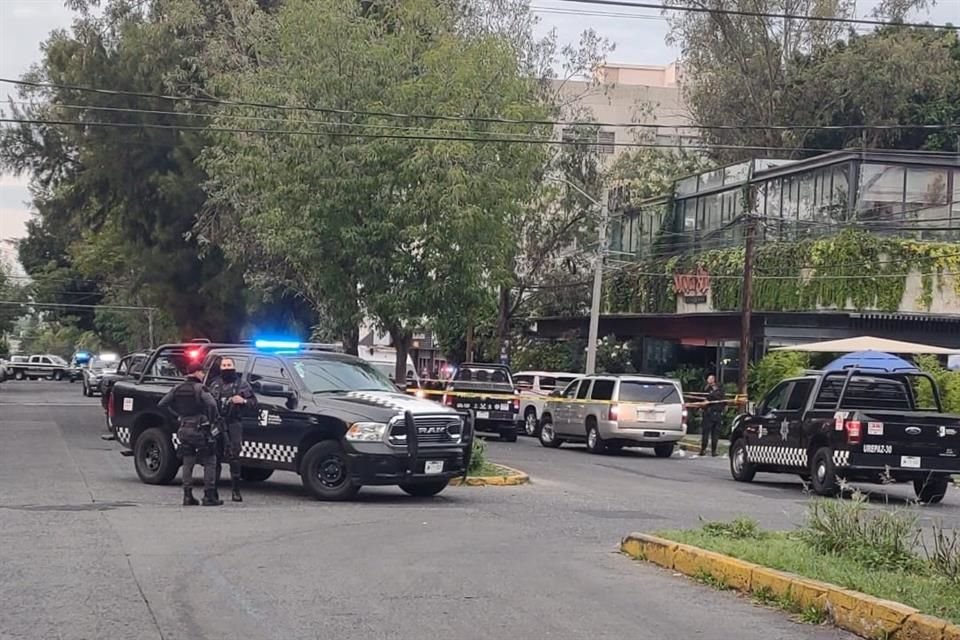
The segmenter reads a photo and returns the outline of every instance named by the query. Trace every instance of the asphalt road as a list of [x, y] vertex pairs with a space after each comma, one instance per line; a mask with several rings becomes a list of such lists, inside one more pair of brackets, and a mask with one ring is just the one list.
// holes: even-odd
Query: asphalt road
[[[145, 486], [138, 481], [130, 458], [120, 456], [117, 445], [99, 440], [103, 422], [98, 399], [83, 399], [78, 385], [48, 382], [10, 382], [0, 385], [0, 638], [197, 640], [251, 638], [366, 640], [390, 639], [682, 639], [795, 640], [850, 638], [834, 629], [798, 624], [783, 614], [630, 560], [616, 552], [618, 541], [625, 533], [696, 525], [699, 517], [727, 519], [743, 512], [770, 526], [788, 526], [800, 520], [806, 498], [795, 482], [740, 485], [729, 480], [724, 460], [680, 458], [661, 460], [642, 453], [596, 457], [577, 447], [550, 452], [529, 439], [515, 444], [490, 443], [490, 458], [529, 471], [535, 483], [511, 488], [451, 488], [435, 499], [413, 499], [392, 488], [364, 490], [355, 503], [327, 504], [307, 500], [295, 475], [279, 473], [265, 484], [246, 487], [244, 503], [214, 508], [181, 508], [179, 487]], [[960, 491], [951, 491], [936, 517], [960, 519]], [[893, 503], [909, 494], [894, 488]]]

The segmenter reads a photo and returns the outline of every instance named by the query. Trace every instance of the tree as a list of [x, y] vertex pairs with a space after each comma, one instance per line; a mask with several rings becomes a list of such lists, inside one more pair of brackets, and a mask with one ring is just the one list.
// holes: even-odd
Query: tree
[[[268, 119], [262, 134], [222, 132], [204, 156], [214, 208], [207, 225], [220, 231], [209, 236], [232, 256], [244, 253], [283, 267], [284, 277], [343, 332], [358, 325], [361, 315], [368, 315], [390, 334], [397, 350], [397, 374], [401, 380], [413, 331], [422, 322], [451, 312], [467, 316], [482, 305], [482, 292], [508, 280], [508, 255], [517, 210], [532, 200], [537, 184], [529, 179], [544, 162], [542, 145], [487, 140], [545, 134], [544, 126], [504, 124], [472, 119], [506, 115], [516, 119], [543, 120], [548, 115], [538, 97], [535, 79], [525, 76], [509, 40], [487, 31], [473, 32], [450, 5], [427, 0], [380, 2], [375, 16], [352, 0], [288, 1], [256, 46], [258, 63], [221, 77], [219, 86], [237, 102], [323, 107], [325, 116], [302, 109], [231, 108], [220, 111], [219, 124], [224, 127], [240, 114]], [[464, 119], [396, 118], [383, 113], [464, 114]]]

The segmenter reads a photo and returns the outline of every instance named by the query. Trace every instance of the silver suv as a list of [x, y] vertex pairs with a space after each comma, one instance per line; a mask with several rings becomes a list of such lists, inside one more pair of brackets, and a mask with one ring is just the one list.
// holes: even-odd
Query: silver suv
[[658, 457], [667, 458], [671, 456], [677, 443], [687, 432], [687, 412], [685, 408], [680, 383], [670, 379], [638, 375], [596, 375], [578, 378], [548, 400], [544, 407], [541, 420], [540, 442], [544, 447], [555, 448], [566, 442], [585, 442], [589, 451], [596, 453], [624, 447], [652, 447]]

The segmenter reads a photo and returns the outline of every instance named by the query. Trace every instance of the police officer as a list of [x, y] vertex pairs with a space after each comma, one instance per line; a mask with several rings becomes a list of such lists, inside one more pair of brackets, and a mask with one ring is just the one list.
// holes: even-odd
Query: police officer
[[709, 439], [711, 447], [711, 456], [716, 457], [717, 453], [718, 439], [725, 405], [724, 401], [724, 393], [721, 387], [717, 384], [715, 376], [711, 374], [707, 379], [707, 383], [704, 390], [706, 401], [702, 419], [702, 437], [700, 455], [705, 457]]
[[246, 381], [240, 379], [234, 361], [229, 358], [223, 358], [220, 363], [220, 376], [211, 386], [211, 392], [218, 405], [221, 419], [225, 426], [225, 431], [222, 435], [223, 453], [224, 458], [230, 465], [232, 492], [232, 501], [241, 502], [242, 498], [239, 487], [241, 469], [239, 458], [242, 447], [242, 413], [256, 411], [257, 401], [252, 388]]
[[166, 408], [178, 418], [179, 428], [177, 433], [180, 443], [178, 450], [183, 462], [183, 506], [194, 506], [199, 504], [192, 494], [194, 466], [199, 462], [204, 468], [204, 496], [202, 502], [203, 506], [216, 506], [224, 504], [219, 498], [216, 486], [217, 472], [216, 445], [214, 427], [218, 414], [217, 405], [213, 397], [202, 384], [202, 367], [200, 362], [188, 360], [188, 373], [185, 381], [177, 385], [162, 398], [159, 404], [160, 408]]

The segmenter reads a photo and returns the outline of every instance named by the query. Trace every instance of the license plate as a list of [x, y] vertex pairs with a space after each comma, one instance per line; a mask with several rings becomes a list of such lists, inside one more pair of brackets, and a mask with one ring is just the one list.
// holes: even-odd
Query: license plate
[[444, 461], [425, 461], [424, 473], [428, 475], [437, 474], [442, 473], [444, 466]]
[[638, 421], [651, 422], [664, 422], [665, 418], [664, 414], [659, 412], [638, 410], [636, 414]]
[[901, 456], [901, 467], [906, 468], [921, 468], [921, 458], [912, 456]]
[[479, 419], [489, 419], [490, 415], [489, 411], [477, 411], [476, 414], [476, 418]]

